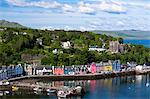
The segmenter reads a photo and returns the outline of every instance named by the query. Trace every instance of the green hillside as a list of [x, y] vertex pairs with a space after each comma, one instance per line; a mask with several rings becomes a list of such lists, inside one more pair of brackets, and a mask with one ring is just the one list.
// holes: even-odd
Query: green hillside
[[11, 22], [4, 20], [0, 20], [0, 27], [6, 27], [19, 28], [26, 28], [26, 27], [20, 24], [15, 22]]
[[[97, 62], [120, 59], [122, 63], [124, 63], [128, 61], [135, 61], [140, 64], [142, 64], [150, 61], [149, 49], [142, 46], [135, 45], [131, 46], [129, 45], [125, 45], [125, 47], [126, 53], [120, 54], [122, 53], [113, 54], [107, 51], [103, 52], [92, 51], [88, 51], [89, 46], [96, 46], [96, 45], [100, 47], [105, 43], [105, 49], [109, 49], [109, 42], [112, 41], [119, 39], [111, 36], [108, 36], [104, 34], [96, 34], [92, 32], [84, 31], [86, 32], [76, 31], [71, 31], [57, 30], [51, 31], [47, 30], [43, 30], [24, 28], [1, 28], [0, 31], [0, 64], [2, 65], [17, 64], [18, 62], [21, 63], [36, 61], [38, 60], [41, 61], [41, 64], [50, 65], [59, 65], [57, 66], [63, 65], [67, 66], [70, 65], [74, 65], [85, 64], [93, 62]], [[69, 41], [71, 45], [70, 48], [66, 49], [62, 48], [62, 43]], [[53, 52], [56, 51], [56, 53]]]

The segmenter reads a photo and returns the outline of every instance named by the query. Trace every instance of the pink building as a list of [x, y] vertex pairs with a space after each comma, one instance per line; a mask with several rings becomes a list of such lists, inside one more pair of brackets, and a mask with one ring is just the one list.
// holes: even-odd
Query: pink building
[[97, 64], [93, 63], [91, 65], [91, 72], [92, 74], [96, 73], [96, 65]]

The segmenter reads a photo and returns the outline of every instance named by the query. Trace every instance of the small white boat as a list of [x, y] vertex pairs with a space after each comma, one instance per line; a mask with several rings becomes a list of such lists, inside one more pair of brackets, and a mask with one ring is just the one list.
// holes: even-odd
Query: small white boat
[[47, 89], [46, 91], [49, 93], [55, 93], [57, 91], [54, 89]]
[[146, 83], [146, 87], [149, 87], [150, 84], [148, 83]]
[[2, 90], [1, 92], [0, 90], [0, 96], [3, 96], [4, 95]]
[[82, 89], [82, 87], [80, 86], [76, 86], [78, 87], [75, 87], [76, 94], [77, 94], [81, 93]]
[[7, 85], [11, 84], [7, 81], [8, 82], [3, 82], [3, 85]]
[[5, 94], [9, 94], [9, 91], [4, 91]]
[[66, 93], [63, 91], [58, 91], [57, 94], [58, 97], [62, 98], [66, 98], [67, 97], [67, 93]]
[[33, 88], [34, 91], [42, 91], [42, 88], [38, 87]]

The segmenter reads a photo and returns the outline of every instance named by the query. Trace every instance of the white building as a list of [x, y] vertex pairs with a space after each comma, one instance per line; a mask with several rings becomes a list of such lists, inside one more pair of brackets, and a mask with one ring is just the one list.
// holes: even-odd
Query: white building
[[52, 74], [52, 68], [48, 67], [37, 67], [36, 70], [36, 74], [39, 75]]
[[138, 66], [137, 65], [135, 69], [137, 70], [135, 71], [142, 71], [143, 70], [143, 66], [139, 65]]
[[62, 48], [67, 49], [69, 49], [71, 47], [71, 43], [68, 41], [66, 42], [62, 42]]
[[96, 47], [98, 46], [90, 46], [89, 51], [96, 51], [101, 52], [106, 50], [107, 49]]

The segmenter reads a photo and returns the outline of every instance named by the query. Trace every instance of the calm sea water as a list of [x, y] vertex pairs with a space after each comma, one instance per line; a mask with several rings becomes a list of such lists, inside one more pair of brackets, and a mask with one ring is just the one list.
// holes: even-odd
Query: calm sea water
[[[150, 76], [148, 75], [143, 76], [139, 75], [138, 76], [122, 77], [108, 79], [94, 80], [89, 80], [71, 81], [54, 81], [56, 82], [48, 81], [44, 81], [46, 82], [41, 81], [41, 83], [43, 83], [58, 86], [73, 86], [80, 85], [85, 89], [86, 93], [84, 96], [80, 97], [73, 97], [70, 99], [150, 99], [150, 86], [146, 86], [146, 83], [150, 83], [149, 79]], [[17, 91], [15, 92], [10, 92], [6, 94], [4, 95], [6, 96], [1, 96], [0, 98], [7, 99], [57, 99], [56, 94], [40, 93], [28, 91]]]
[[135, 40], [129, 39], [125, 39], [124, 42], [126, 44], [132, 43], [133, 44], [137, 44], [144, 45], [146, 47], [150, 48], [150, 40]]

